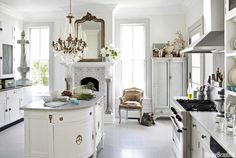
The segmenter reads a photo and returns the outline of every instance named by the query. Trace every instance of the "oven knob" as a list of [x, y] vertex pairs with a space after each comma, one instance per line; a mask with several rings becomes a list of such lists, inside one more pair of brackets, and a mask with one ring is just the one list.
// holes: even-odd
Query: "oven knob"
[[181, 122], [182, 120], [182, 118], [178, 115], [176, 115], [176, 119]]
[[172, 107], [171, 106], [171, 111], [175, 114], [177, 114], [176, 110]]

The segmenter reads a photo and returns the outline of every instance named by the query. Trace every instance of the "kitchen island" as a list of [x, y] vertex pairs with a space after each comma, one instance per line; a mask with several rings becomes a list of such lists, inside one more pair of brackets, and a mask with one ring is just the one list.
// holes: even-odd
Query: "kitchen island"
[[58, 107], [53, 108], [44, 106], [44, 101], [40, 101], [34, 102], [28, 105], [21, 108], [21, 110], [24, 110], [24, 114], [25, 144], [25, 158], [81, 158], [96, 157], [96, 152], [99, 145], [103, 145], [104, 120], [103, 116], [104, 112], [104, 96], [100, 95], [96, 95], [96, 97], [89, 101], [80, 101], [80, 105], [69, 104], [71, 103]]

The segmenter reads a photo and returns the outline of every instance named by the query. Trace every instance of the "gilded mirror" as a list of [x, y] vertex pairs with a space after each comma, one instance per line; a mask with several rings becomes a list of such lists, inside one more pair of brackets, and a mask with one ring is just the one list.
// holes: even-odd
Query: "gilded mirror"
[[78, 38], [82, 38], [87, 44], [88, 45], [87, 49], [88, 50], [84, 53], [83, 58], [81, 61], [89, 62], [93, 62], [102, 61], [102, 59], [99, 54], [101, 48], [105, 47], [105, 24], [104, 20], [92, 15], [91, 15], [88, 11], [87, 14], [80, 19], [77, 19], [75, 22], [75, 33]]

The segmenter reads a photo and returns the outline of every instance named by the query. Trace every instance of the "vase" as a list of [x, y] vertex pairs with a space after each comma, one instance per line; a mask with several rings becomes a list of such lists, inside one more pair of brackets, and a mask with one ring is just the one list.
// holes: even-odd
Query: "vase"
[[111, 60], [111, 58], [109, 57], [105, 57], [105, 62], [110, 62]]

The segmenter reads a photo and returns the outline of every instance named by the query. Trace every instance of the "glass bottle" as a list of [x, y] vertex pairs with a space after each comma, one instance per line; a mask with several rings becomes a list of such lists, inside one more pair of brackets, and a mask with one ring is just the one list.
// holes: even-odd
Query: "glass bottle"
[[188, 99], [192, 99], [192, 88], [191, 83], [189, 83], [187, 91], [187, 97]]

